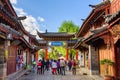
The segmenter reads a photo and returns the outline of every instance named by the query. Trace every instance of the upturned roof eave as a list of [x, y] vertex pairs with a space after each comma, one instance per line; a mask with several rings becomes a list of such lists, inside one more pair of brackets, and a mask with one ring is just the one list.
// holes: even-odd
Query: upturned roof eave
[[79, 48], [77, 47], [82, 46], [82, 43], [86, 43], [92, 39], [96, 38], [104, 34], [109, 32], [107, 29], [105, 30], [100, 32], [89, 36], [86, 38], [82, 39], [82, 40], [77, 42], [74, 47], [75, 48]]
[[103, 7], [100, 9], [98, 9], [102, 6], [107, 6], [110, 4], [110, 1], [108, 0], [104, 2], [99, 3], [101, 4], [96, 5], [94, 9], [92, 9], [92, 11], [90, 13], [81, 26], [81, 27], [76, 35], [77, 39], [79, 37], [84, 27], [88, 22], [95, 14], [96, 10], [97, 12], [103, 9]]

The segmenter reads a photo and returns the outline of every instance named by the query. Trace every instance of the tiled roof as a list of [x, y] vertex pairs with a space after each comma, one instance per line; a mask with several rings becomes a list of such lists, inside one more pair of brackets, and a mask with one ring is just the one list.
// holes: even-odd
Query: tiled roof
[[95, 8], [98, 8], [105, 5], [110, 4], [110, 2], [111, 1], [108, 0], [104, 1], [99, 4], [95, 5]]
[[60, 33], [62, 32], [50, 32], [42, 33], [38, 32], [36, 33], [40, 36], [39, 37], [43, 38], [41, 37], [60, 37], [58, 36], [63, 37], [67, 37], [74, 38], [75, 36], [75, 34], [71, 34], [64, 32]]
[[[78, 33], [76, 34], [77, 35], [77, 37], [81, 37], [82, 36], [82, 30], [85, 30], [83, 29], [84, 26], [87, 26], [85, 24], [87, 24], [87, 23], [93, 23], [94, 21], [93, 20], [95, 19], [93, 17], [95, 17], [97, 15], [98, 16], [99, 13], [101, 15], [104, 11], [101, 11], [101, 9], [103, 9], [104, 6], [106, 6], [110, 4], [110, 1], [109, 0], [107, 0], [100, 3], [100, 4], [97, 4], [97, 5], [88, 5], [91, 6], [93, 8], [92, 10], [88, 16], [84, 21]], [[99, 11], [97, 11], [98, 9]], [[97, 12], [96, 11], [97, 11]], [[91, 19], [90, 19], [91, 18]], [[81, 35], [81, 36], [80, 36]]]
[[104, 25], [101, 27], [97, 28], [93, 30], [90, 30], [92, 33], [97, 34], [101, 32], [106, 30], [108, 25], [107, 23], [106, 25]]
[[106, 18], [106, 22], [109, 23], [117, 18], [120, 18], [120, 10], [118, 11], [117, 12], [113, 14], [109, 17]]

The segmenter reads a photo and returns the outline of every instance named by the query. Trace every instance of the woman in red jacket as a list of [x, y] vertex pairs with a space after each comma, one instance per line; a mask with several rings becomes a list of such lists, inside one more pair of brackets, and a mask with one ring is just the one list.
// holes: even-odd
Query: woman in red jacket
[[42, 61], [40, 59], [39, 62], [37, 64], [37, 74], [42, 74], [40, 73], [41, 71]]

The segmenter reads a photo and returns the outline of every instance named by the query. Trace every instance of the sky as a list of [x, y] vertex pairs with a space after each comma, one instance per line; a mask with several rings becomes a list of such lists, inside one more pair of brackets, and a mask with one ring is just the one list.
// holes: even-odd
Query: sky
[[18, 16], [18, 17], [20, 16], [24, 16], [28, 17], [24, 20], [21, 20], [22, 24], [23, 24], [24, 28], [32, 34], [36, 35], [36, 30], [38, 30], [40, 32], [45, 32], [46, 28], [48, 32], [57, 32], [63, 21], [72, 21], [74, 24], [79, 26], [80, 28], [83, 22], [81, 19], [86, 19], [88, 15], [89, 15], [92, 10], [92, 8], [87, 5], [91, 4], [94, 5], [98, 4], [104, 0], [10, 0], [10, 1]]

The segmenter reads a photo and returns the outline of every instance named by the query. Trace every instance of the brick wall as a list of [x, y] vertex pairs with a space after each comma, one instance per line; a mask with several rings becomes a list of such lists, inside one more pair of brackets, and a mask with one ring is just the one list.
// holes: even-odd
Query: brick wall
[[111, 12], [112, 14], [115, 13], [120, 10], [120, 0], [112, 0], [111, 5]]

